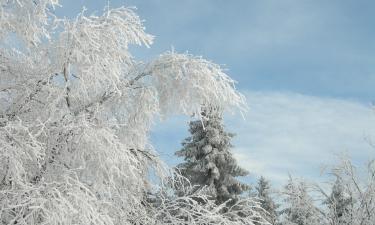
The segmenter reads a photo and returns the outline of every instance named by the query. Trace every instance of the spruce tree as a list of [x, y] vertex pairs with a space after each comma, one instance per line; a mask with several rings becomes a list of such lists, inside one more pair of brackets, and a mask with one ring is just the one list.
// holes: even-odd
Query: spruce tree
[[278, 206], [273, 200], [271, 196], [270, 189], [270, 185], [268, 180], [267, 180], [262, 176], [261, 176], [257, 183], [257, 185], [255, 188], [256, 193], [255, 194], [256, 197], [259, 198], [261, 206], [264, 211], [262, 211], [262, 214], [265, 219], [272, 224], [276, 224], [278, 215], [276, 210]]
[[183, 148], [175, 153], [178, 157], [184, 157], [185, 161], [177, 166], [183, 175], [189, 179], [192, 185], [196, 185], [197, 189], [208, 186], [211, 193], [209, 193], [216, 201], [219, 204], [231, 199], [233, 200], [232, 203], [234, 203], [240, 194], [249, 189], [249, 186], [238, 181], [235, 177], [248, 175], [248, 172], [239, 166], [233, 156], [231, 151], [232, 145], [230, 142], [234, 134], [225, 131], [223, 126], [222, 111], [216, 108], [207, 108], [202, 111], [201, 120], [191, 121], [189, 130], [191, 135], [182, 142]]

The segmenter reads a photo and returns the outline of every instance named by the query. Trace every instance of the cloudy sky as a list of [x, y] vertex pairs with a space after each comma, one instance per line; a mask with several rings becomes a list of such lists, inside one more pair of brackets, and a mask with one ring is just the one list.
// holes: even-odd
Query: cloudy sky
[[[372, 104], [375, 99], [375, 1], [319, 0], [238, 0], [234, 1], [214, 0], [111, 0], [109, 4], [113, 7], [124, 5], [138, 7], [137, 12], [144, 20], [148, 32], [156, 36], [154, 45], [150, 48], [133, 48], [134, 55], [143, 60], [150, 59], [163, 52], [172, 48], [179, 52], [188, 52], [212, 60], [228, 69], [228, 74], [238, 82], [238, 88], [246, 96], [250, 109], [244, 121], [238, 116], [228, 115], [225, 120], [228, 130], [238, 134], [233, 141], [235, 145], [234, 152], [240, 164], [252, 173], [251, 179], [264, 175], [278, 184], [283, 183], [289, 173], [295, 176], [303, 176], [310, 180], [319, 179], [320, 168], [333, 162], [338, 154], [344, 153], [353, 157], [358, 165], [365, 163], [370, 156], [375, 156], [375, 149], [371, 148], [367, 140], [373, 138], [375, 143], [375, 111]], [[181, 140], [188, 135], [186, 117], [176, 117], [156, 124], [151, 136], [156, 148], [170, 166], [180, 161], [173, 156], [173, 152], [179, 149]], [[63, 8], [57, 10], [57, 15], [74, 16], [85, 5], [89, 12], [98, 12], [109, 2], [105, 0], [62, 0]]]

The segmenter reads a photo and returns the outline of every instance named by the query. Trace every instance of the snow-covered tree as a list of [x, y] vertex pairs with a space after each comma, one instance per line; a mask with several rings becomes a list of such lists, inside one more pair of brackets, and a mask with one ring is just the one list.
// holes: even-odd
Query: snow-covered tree
[[218, 203], [222, 203], [231, 199], [234, 203], [239, 195], [249, 188], [246, 184], [242, 183], [235, 178], [239, 176], [245, 176], [248, 172], [240, 167], [238, 165], [232, 154], [231, 150], [232, 146], [230, 142], [233, 135], [225, 131], [222, 119], [222, 111], [218, 108], [209, 106], [204, 109], [200, 120], [190, 122], [189, 129], [191, 136], [185, 139], [181, 150], [176, 152], [176, 156], [183, 157], [185, 161], [177, 166], [181, 173], [190, 180], [191, 184], [196, 186], [197, 190], [204, 187], [209, 187], [209, 194]]
[[351, 224], [351, 221], [346, 221], [352, 217], [351, 213], [352, 213], [353, 200], [345, 190], [345, 187], [341, 178], [337, 177], [332, 187], [331, 193], [328, 197], [324, 203], [326, 204], [328, 208], [327, 217], [328, 220], [331, 225], [342, 225]]
[[[99, 225], [128, 224], [183, 224], [174, 217], [164, 221], [177, 201], [188, 205], [182, 213], [198, 224], [252, 224], [252, 215], [238, 220], [231, 215], [220, 215], [218, 206], [209, 200], [205, 206], [194, 204], [194, 198], [188, 195], [172, 198], [157, 194], [161, 192], [164, 177], [170, 177], [168, 171], [153, 150], [148, 138], [151, 123], [157, 116], [164, 117], [177, 113], [200, 115], [202, 105], [209, 103], [220, 108], [242, 107], [244, 103], [243, 97], [235, 91], [233, 81], [215, 64], [199, 57], [168, 52], [147, 63], [136, 61], [129, 51], [129, 44], [151, 46], [153, 37], [146, 33], [140, 19], [131, 8], [106, 9], [102, 15], [87, 15], [83, 12], [73, 20], [57, 18], [53, 13], [55, 7], [59, 7], [58, 0], [0, 0], [0, 208], [0, 220], [2, 224], [60, 224], [95, 224]], [[146, 193], [154, 194], [160, 204], [150, 204]], [[150, 182], [150, 171], [160, 178], [161, 182]]]
[[284, 189], [283, 194], [285, 196], [284, 203], [284, 208], [282, 211], [282, 221], [281, 219], [283, 225], [317, 225], [321, 224], [321, 218], [320, 213], [318, 209], [314, 204], [312, 197], [308, 194], [308, 188], [307, 184], [303, 181], [294, 181], [291, 177]]
[[260, 200], [261, 206], [263, 210], [261, 212], [263, 216], [266, 220], [272, 224], [276, 224], [278, 217], [277, 209], [278, 205], [273, 201], [270, 191], [271, 191], [271, 187], [268, 180], [265, 179], [265, 177], [261, 176], [258, 181], [256, 186], [255, 187], [255, 196]]
[[326, 214], [326, 218], [330, 224], [337, 225], [343, 225], [347, 224], [356, 225], [370, 225], [375, 224], [375, 160], [371, 160], [366, 169], [359, 172], [350, 159], [346, 157], [343, 157], [340, 163], [331, 170], [334, 178], [331, 192], [330, 194], [326, 194], [323, 188], [319, 187], [319, 189], [325, 198], [328, 210]]
[[[236, 224], [257, 225], [261, 224], [270, 225], [262, 216], [259, 212], [261, 209], [259, 203], [253, 198], [248, 198], [244, 197], [240, 198], [229, 207], [227, 203], [215, 204], [215, 201], [209, 199], [212, 197], [206, 193], [209, 192], [208, 187], [204, 187], [197, 190], [195, 186], [189, 185], [189, 182], [185, 176], [177, 175], [171, 183], [170, 189], [164, 188], [161, 193], [158, 193], [159, 196], [154, 204], [160, 208], [158, 215], [163, 223], [170, 221], [175, 221], [175, 224], [200, 224], [204, 225], [209, 224]], [[177, 198], [174, 192], [179, 189], [179, 194]], [[223, 223], [223, 217], [225, 220]]]

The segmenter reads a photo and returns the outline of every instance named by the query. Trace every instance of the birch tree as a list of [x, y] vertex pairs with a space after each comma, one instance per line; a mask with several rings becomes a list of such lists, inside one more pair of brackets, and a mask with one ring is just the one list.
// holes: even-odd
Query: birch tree
[[[100, 15], [87, 15], [83, 11], [73, 20], [57, 18], [54, 14], [54, 8], [59, 6], [58, 0], [0, 0], [0, 201], [0, 219], [2, 224], [96, 224], [100, 225], [119, 224], [183, 224], [175, 216], [163, 221], [178, 201], [190, 206], [182, 213], [198, 224], [252, 224], [251, 216], [237, 220], [229, 215], [218, 215], [217, 205], [211, 202], [203, 207], [197, 206], [189, 194], [175, 199], [158, 194], [161, 204], [155, 206], [145, 200], [146, 193], [160, 193], [154, 189], [163, 189], [163, 179], [170, 176], [169, 171], [154, 152], [148, 136], [152, 122], [159, 117], [164, 118], [174, 114], [201, 115], [201, 105], [209, 103], [224, 109], [244, 107], [244, 98], [235, 90], [233, 80], [228, 77], [218, 65], [204, 59], [190, 55], [167, 52], [146, 63], [136, 61], [129, 51], [129, 45], [151, 46], [154, 37], [146, 32], [140, 19], [132, 9], [124, 7], [106, 10]], [[151, 182], [148, 175], [152, 172], [161, 179], [159, 183]]]
[[322, 224], [320, 212], [314, 204], [312, 197], [308, 194], [308, 187], [306, 183], [302, 181], [294, 181], [291, 177], [284, 189], [283, 194], [285, 196], [284, 201], [284, 208], [281, 213], [282, 213], [282, 218], [281, 220], [283, 225], [317, 225]]

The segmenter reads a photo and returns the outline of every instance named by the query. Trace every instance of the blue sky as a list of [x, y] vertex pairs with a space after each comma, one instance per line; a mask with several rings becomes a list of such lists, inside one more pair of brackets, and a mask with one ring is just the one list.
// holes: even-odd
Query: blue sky
[[[364, 163], [369, 157], [375, 155], [375, 151], [365, 140], [372, 136], [375, 142], [375, 111], [370, 107], [375, 97], [375, 1], [317, 0], [306, 1], [292, 0], [238, 0], [234, 1], [214, 0], [112, 0], [109, 4], [113, 7], [124, 5], [137, 7], [139, 16], [145, 20], [145, 25], [148, 32], [156, 36], [154, 44], [151, 48], [132, 48], [136, 57], [145, 60], [150, 59], [173, 47], [177, 51], [200, 55], [226, 67], [230, 76], [238, 81], [238, 88], [246, 95], [250, 110], [244, 121], [235, 116], [226, 116], [227, 129], [237, 134], [234, 151], [240, 163], [252, 172], [253, 178], [263, 174], [280, 184], [290, 174], [318, 180], [320, 167], [324, 164], [330, 164], [339, 152], [345, 152], [353, 157], [358, 164]], [[173, 155], [174, 151], [179, 149], [181, 140], [187, 136], [187, 117], [176, 117], [156, 125], [151, 136], [156, 148], [171, 166], [179, 161]], [[64, 7], [56, 11], [58, 15], [74, 16], [85, 5], [89, 12], [100, 11], [107, 4], [106, 0], [64, 0], [60, 2]]]

